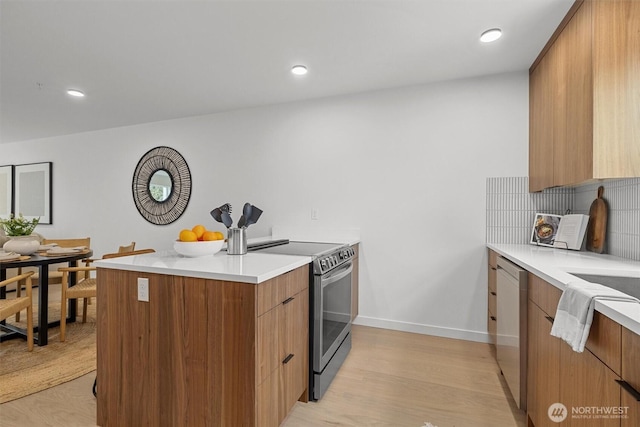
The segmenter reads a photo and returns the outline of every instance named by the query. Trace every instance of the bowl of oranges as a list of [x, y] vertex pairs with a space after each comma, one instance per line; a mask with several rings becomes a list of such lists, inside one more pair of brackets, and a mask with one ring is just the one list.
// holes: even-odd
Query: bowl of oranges
[[203, 225], [196, 225], [191, 230], [187, 229], [180, 230], [179, 239], [174, 242], [174, 250], [181, 255], [188, 257], [200, 257], [212, 255], [220, 251], [224, 243], [224, 235], [220, 232], [207, 230]]

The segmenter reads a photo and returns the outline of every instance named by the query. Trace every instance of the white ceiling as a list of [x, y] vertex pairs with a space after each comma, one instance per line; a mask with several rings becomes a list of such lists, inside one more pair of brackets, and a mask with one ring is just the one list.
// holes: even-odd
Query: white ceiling
[[[12, 142], [212, 113], [250, 107], [527, 69], [570, 7], [574, 0], [390, 0], [188, 1], [128, 0], [38, 1], [6, 0], [0, 1], [0, 142]], [[491, 45], [479, 43], [480, 32], [493, 27], [503, 28], [504, 37]], [[307, 64], [310, 73], [303, 77], [291, 75], [290, 66], [299, 63]], [[85, 99], [73, 99], [64, 93], [70, 87], [85, 91]]]

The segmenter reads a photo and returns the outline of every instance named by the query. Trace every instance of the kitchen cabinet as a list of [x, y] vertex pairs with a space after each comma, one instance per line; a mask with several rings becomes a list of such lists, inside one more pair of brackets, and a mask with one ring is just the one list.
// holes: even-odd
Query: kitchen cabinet
[[637, 361], [637, 358], [640, 353], [640, 336], [632, 332], [625, 328], [621, 329], [621, 351], [622, 355], [621, 362], [621, 375], [622, 379], [626, 384], [621, 391], [621, 407], [626, 409], [626, 414], [621, 419], [621, 427], [633, 427], [637, 426], [640, 419], [640, 366]]
[[[640, 350], [640, 337], [599, 312], [595, 312], [585, 350], [581, 353], [575, 352], [561, 340], [550, 335], [553, 318], [561, 295], [560, 290], [529, 272], [528, 339], [528, 390], [527, 413], [530, 426], [541, 427], [559, 425], [548, 417], [549, 405], [557, 402], [562, 403], [568, 410], [567, 417], [561, 425], [574, 426], [592, 425], [597, 426], [616, 426], [637, 425], [639, 408], [636, 395], [621, 388], [618, 382], [623, 380], [633, 387], [640, 385], [640, 369], [637, 365], [637, 355]], [[598, 413], [593, 410], [610, 411], [624, 411], [620, 414]]]
[[560, 402], [560, 340], [550, 335], [553, 318], [561, 294], [559, 290], [551, 285], [546, 283], [533, 274], [529, 273], [528, 282], [528, 354], [527, 391], [527, 413], [531, 424], [537, 427], [551, 426], [558, 425], [548, 417], [548, 407], [554, 403]]
[[358, 313], [359, 303], [358, 299], [359, 283], [359, 244], [355, 244], [350, 247], [354, 250], [355, 254], [352, 258], [353, 271], [352, 271], [351, 304], [351, 319], [352, 321], [357, 317]]
[[592, 409], [605, 411], [620, 407], [620, 387], [615, 381], [620, 378], [587, 349], [581, 353], [574, 352], [569, 346], [563, 343], [560, 348], [561, 367], [560, 372], [560, 402], [566, 406], [569, 413], [562, 425], [573, 426], [619, 426], [621, 419], [614, 417], [610, 417], [605, 413], [592, 412]]
[[[139, 425], [170, 426], [177, 425], [236, 426], [278, 426], [297, 399], [308, 401], [308, 299], [309, 265], [304, 266], [258, 284], [132, 271], [98, 267], [97, 377], [99, 388], [97, 399], [97, 425], [104, 426]], [[137, 301], [137, 278], [146, 278], [149, 282], [149, 302]]]
[[[308, 381], [308, 307], [309, 295], [307, 286], [299, 286], [303, 283], [294, 281], [285, 286], [277, 286], [276, 282], [267, 283], [258, 294], [259, 306], [257, 343], [258, 351], [258, 396], [263, 396], [259, 401], [257, 415], [259, 421], [257, 426], [268, 425], [277, 426], [282, 422], [295, 403], [306, 392]], [[306, 395], [303, 400], [307, 400]]]
[[637, 136], [640, 132], [640, 107], [636, 95], [640, 89], [640, 80], [634, 77], [640, 73], [640, 3], [632, 0], [592, 2], [578, 0], [567, 15], [530, 69], [530, 107], [529, 180], [530, 192], [556, 186], [575, 185], [589, 180], [640, 176], [640, 147], [637, 143]]
[[491, 250], [488, 250], [488, 293], [487, 291], [488, 299], [487, 326], [491, 347], [495, 357], [497, 337], [497, 257], [498, 257], [497, 253]]

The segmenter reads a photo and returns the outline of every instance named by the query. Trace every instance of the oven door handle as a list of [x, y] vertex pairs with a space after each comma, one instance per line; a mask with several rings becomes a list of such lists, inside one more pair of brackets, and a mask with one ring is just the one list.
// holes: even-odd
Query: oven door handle
[[333, 273], [329, 276], [325, 277], [322, 277], [321, 281], [322, 285], [323, 288], [331, 284], [340, 280], [348, 275], [352, 273], [352, 265], [353, 264], [349, 263], [347, 268], [342, 272], [337, 273]]

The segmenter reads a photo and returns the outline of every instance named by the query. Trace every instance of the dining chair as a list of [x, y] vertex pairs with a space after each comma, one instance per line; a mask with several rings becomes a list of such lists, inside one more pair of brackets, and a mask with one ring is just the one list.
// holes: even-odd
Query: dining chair
[[124, 246], [120, 246], [118, 250], [118, 253], [123, 253], [130, 252], [134, 251], [136, 242], [131, 242], [131, 244]]
[[33, 312], [32, 289], [32, 281], [31, 276], [35, 273], [31, 272], [27, 272], [27, 273], [15, 276], [9, 279], [0, 282], [0, 287], [4, 287], [10, 284], [16, 283], [16, 285], [19, 285], [20, 281], [25, 280], [26, 295], [10, 299], [0, 299], [0, 320], [5, 320], [10, 316], [19, 312], [26, 308], [27, 316], [27, 339], [28, 351], [33, 351]]
[[[83, 306], [82, 323], [86, 323], [87, 315], [87, 306], [91, 297], [97, 296], [97, 277], [91, 277], [91, 271], [96, 271], [96, 267], [92, 266], [84, 266], [82, 267], [62, 267], [57, 270], [62, 273], [61, 296], [60, 340], [64, 342], [66, 338], [66, 329], [67, 301], [71, 299], [83, 299]], [[105, 254], [102, 259], [130, 256], [156, 252], [154, 249], [143, 249], [128, 252]], [[67, 285], [70, 272], [84, 273], [84, 277], [78, 278], [81, 274], [77, 274], [76, 284], [72, 286]]]
[[[57, 244], [59, 246], [65, 248], [71, 248], [83, 246], [90, 248], [90, 236], [85, 238], [56, 239], [48, 239], [44, 238], [41, 243], [43, 245]], [[62, 274], [54, 265], [49, 273], [49, 284], [54, 284], [59, 282], [62, 278]], [[39, 276], [37, 272], [33, 275], [33, 280], [39, 282]]]

